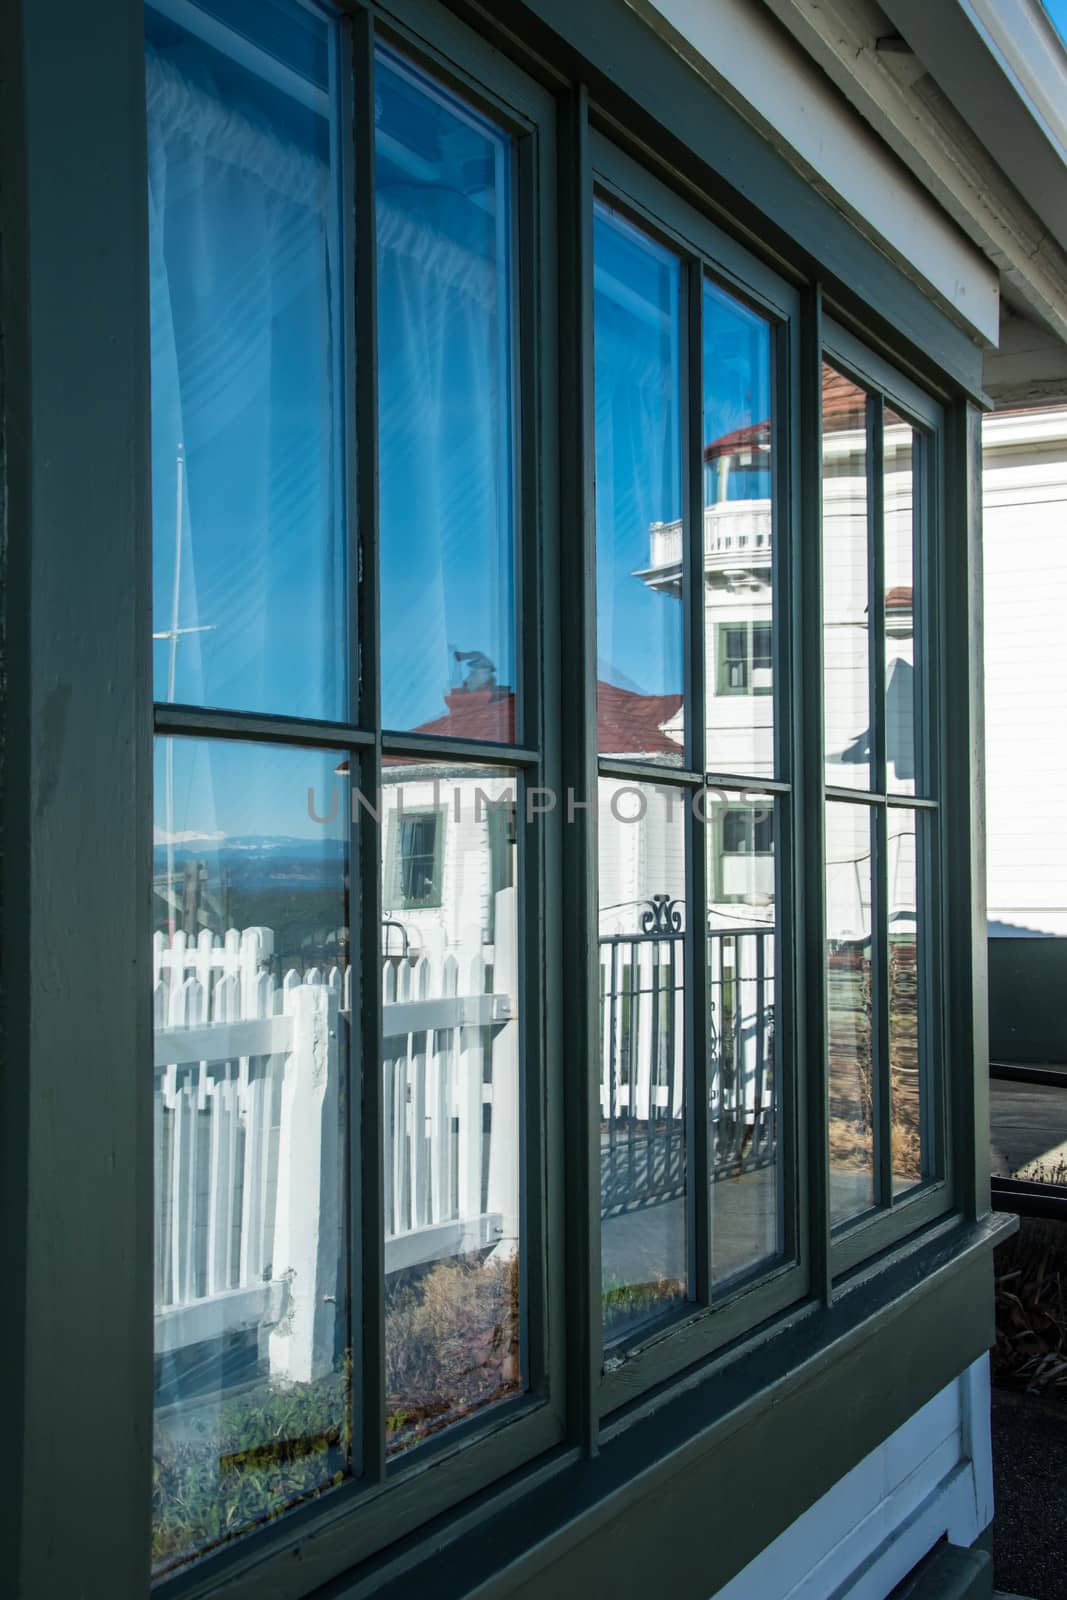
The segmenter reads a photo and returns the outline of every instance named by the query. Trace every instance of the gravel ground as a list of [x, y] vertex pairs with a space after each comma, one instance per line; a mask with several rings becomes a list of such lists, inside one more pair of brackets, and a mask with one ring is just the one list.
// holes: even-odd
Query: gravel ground
[[992, 1445], [995, 1489], [994, 1566], [996, 1589], [1036, 1600], [1067, 1600], [1067, 1404], [994, 1387], [992, 1394]]

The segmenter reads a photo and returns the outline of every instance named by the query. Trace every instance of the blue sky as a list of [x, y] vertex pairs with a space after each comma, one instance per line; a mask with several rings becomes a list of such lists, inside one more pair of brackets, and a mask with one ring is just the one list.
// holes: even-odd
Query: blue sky
[[[215, 0], [216, 12], [307, 84], [302, 100], [150, 11], [148, 84], [153, 336], [153, 498], [157, 699], [276, 714], [348, 721], [344, 451], [353, 431], [344, 409], [336, 167], [332, 164], [325, 23], [302, 7], [261, 9], [249, 0]], [[387, 53], [379, 59], [376, 84], [379, 271], [379, 434], [383, 723], [406, 729], [442, 715], [456, 649], [487, 653], [502, 684], [515, 684], [514, 498], [516, 377], [512, 351], [511, 140]], [[681, 511], [680, 278], [678, 258], [624, 221], [600, 216], [597, 227], [598, 499], [603, 672], [615, 682], [650, 694], [681, 690], [681, 606], [632, 575], [648, 564], [650, 524], [677, 518]], [[178, 743], [174, 749], [174, 832], [307, 834], [305, 788], [331, 772], [334, 759]], [[767, 416], [770, 372], [767, 327], [723, 294], [706, 294], [705, 438]], [[172, 623], [179, 626], [171, 694]]]
[[1063, 38], [1067, 41], [1067, 0], [1044, 0], [1045, 8]]

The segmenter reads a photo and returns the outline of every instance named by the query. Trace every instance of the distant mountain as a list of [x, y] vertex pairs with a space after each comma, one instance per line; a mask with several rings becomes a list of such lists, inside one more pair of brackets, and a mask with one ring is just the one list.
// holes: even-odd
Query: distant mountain
[[171, 847], [157, 840], [154, 846], [154, 855], [157, 863], [164, 864], [171, 852], [176, 863], [194, 860], [211, 860], [236, 865], [254, 858], [261, 863], [266, 857], [273, 862], [282, 860], [315, 862], [342, 859], [346, 851], [346, 842], [324, 829], [314, 837], [238, 835], [219, 838], [209, 836], [179, 839]]

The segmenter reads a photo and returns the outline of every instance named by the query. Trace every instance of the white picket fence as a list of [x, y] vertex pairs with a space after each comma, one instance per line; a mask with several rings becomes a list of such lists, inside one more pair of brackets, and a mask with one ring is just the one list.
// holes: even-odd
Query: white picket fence
[[[337, 1351], [336, 1306], [344, 1301], [343, 1120], [351, 971], [289, 971], [279, 983], [272, 974], [273, 933], [263, 927], [189, 940], [182, 934], [155, 938], [155, 1345], [161, 1354], [248, 1328], [265, 1329], [272, 1373], [305, 1380], [328, 1370]], [[483, 1247], [513, 1248], [518, 1232], [519, 1067], [513, 888], [497, 896], [493, 965], [488, 970], [480, 951], [461, 961], [452, 954], [382, 958], [386, 1272]]]

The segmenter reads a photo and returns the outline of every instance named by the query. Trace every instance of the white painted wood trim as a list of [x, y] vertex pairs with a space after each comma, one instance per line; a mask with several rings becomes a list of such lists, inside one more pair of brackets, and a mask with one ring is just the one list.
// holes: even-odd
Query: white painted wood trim
[[715, 1596], [715, 1600], [877, 1600], [882, 1600], [943, 1536], [959, 1546], [971, 1546], [991, 1521], [993, 1509], [989, 1413], [988, 1358], [983, 1357], [930, 1401], [844, 1477]]
[[980, 343], [996, 344], [999, 325], [999, 283], [992, 266], [870, 127], [762, 5], [743, 0], [627, 0], [633, 9], [664, 36], [694, 68], [818, 190], [836, 202], [842, 211]]

